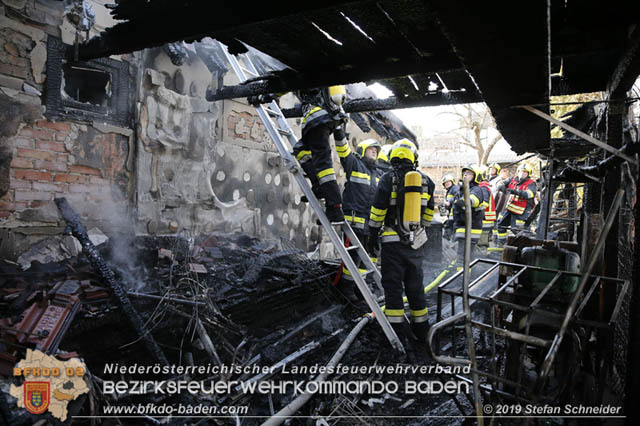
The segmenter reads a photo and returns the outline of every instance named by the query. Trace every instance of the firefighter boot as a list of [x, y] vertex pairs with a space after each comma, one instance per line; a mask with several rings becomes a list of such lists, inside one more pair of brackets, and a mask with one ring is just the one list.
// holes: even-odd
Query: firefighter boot
[[422, 363], [429, 362], [431, 358], [427, 337], [428, 332], [430, 328], [430, 323], [427, 321], [420, 323], [412, 323], [412, 330], [417, 339], [414, 344], [415, 350], [415, 355], [418, 362]]
[[337, 205], [327, 206], [325, 212], [325, 213], [327, 217], [331, 223], [342, 222], [345, 220], [343, 211], [342, 210], [342, 205], [340, 204], [335, 204]]

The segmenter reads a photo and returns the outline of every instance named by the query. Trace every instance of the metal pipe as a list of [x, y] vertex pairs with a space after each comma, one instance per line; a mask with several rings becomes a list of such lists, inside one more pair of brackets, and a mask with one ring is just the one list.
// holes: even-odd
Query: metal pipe
[[[364, 326], [373, 319], [373, 315], [367, 314], [354, 328], [349, 334], [336, 352], [327, 364], [327, 367], [324, 372], [314, 379], [313, 382], [320, 383], [325, 381], [329, 374], [328, 371], [332, 370], [342, 358]], [[262, 426], [276, 426], [281, 424], [289, 417], [296, 413], [314, 394], [306, 391], [262, 424]]]
[[209, 355], [214, 362], [217, 366], [222, 366], [222, 362], [209, 335], [208, 334], [200, 318], [196, 318], [196, 329], [205, 350]]
[[475, 327], [481, 330], [487, 331], [495, 334], [515, 340], [530, 344], [536, 346], [545, 347], [549, 347], [552, 343], [548, 340], [542, 339], [537, 337], [524, 334], [512, 331], [497, 327], [493, 327], [487, 324], [481, 322], [475, 321], [471, 321], [471, 324]]
[[551, 151], [551, 155], [549, 163], [548, 178], [546, 192], [546, 214], [543, 226], [544, 226], [543, 240], [547, 240], [548, 234], [549, 224], [551, 215], [552, 207], [553, 194], [554, 190], [553, 185], [553, 172], [555, 162], [554, 159], [554, 150], [552, 147]]
[[[469, 302], [469, 291], [470, 273], [469, 268], [471, 253], [471, 234], [472, 216], [470, 194], [469, 182], [465, 179], [463, 182], [465, 211], [465, 240], [463, 270], [463, 305], [465, 321], [465, 328], [467, 337], [468, 349], [472, 369], [477, 371], [477, 363], [473, 338], [473, 333], [471, 327], [471, 312]], [[476, 371], [472, 374], [474, 389], [474, 399], [476, 412], [479, 426], [483, 426], [484, 420], [482, 415], [481, 398], [479, 387], [479, 377]]]
[[589, 260], [588, 265], [580, 281], [578, 288], [574, 294], [573, 298], [566, 313], [561, 327], [556, 335], [547, 355], [544, 360], [540, 375], [537, 381], [537, 394], [541, 391], [547, 376], [558, 352], [570, 321], [572, 317], [585, 286], [589, 279], [589, 275], [594, 267], [604, 246], [606, 239], [616, 217], [623, 200], [625, 191], [620, 188], [616, 193], [612, 206], [608, 214], [603, 231], [600, 235]]

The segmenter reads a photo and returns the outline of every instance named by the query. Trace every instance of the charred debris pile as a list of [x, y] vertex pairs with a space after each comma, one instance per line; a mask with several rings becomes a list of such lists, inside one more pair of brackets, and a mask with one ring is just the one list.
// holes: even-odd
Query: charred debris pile
[[[0, 370], [4, 378], [2, 388], [21, 381], [12, 376], [12, 369], [25, 355], [27, 348], [40, 350], [63, 360], [79, 356], [86, 364], [92, 392], [69, 403], [69, 415], [91, 415], [104, 405], [201, 403], [218, 406], [243, 404], [249, 407], [245, 416], [271, 416], [295, 397], [291, 390], [267, 395], [235, 388], [221, 395], [183, 392], [172, 394], [130, 391], [113, 396], [102, 393], [105, 381], [172, 380], [243, 382], [292, 380], [309, 381], [318, 375], [308, 371], [297, 375], [293, 366], [324, 366], [349, 333], [368, 311], [365, 304], [354, 305], [347, 302], [330, 286], [339, 268], [334, 264], [313, 260], [297, 249], [239, 234], [219, 234], [196, 238], [182, 232], [177, 237], [114, 237], [97, 247], [93, 245], [79, 219], [67, 205], [59, 205], [72, 233], [82, 244], [82, 253], [59, 262], [43, 263], [35, 260], [25, 272], [16, 264], [6, 261], [0, 265]], [[423, 415], [449, 401], [444, 397], [407, 396], [401, 392], [370, 395], [342, 393], [316, 395], [297, 415], [340, 416], [382, 415], [402, 407], [403, 415]], [[342, 365], [355, 366], [394, 365], [398, 362], [379, 328], [372, 325], [364, 328], [341, 360]], [[268, 374], [246, 371], [182, 375], [123, 374], [118, 367], [134, 365], [273, 367]], [[412, 374], [354, 372], [330, 376], [329, 380], [379, 381], [404, 383]], [[13, 399], [5, 392], [0, 407], [5, 420], [13, 425], [32, 424], [35, 417], [17, 408]], [[241, 424], [256, 424], [266, 420], [245, 417]], [[74, 419], [72, 424], [82, 424], [83, 420]]]

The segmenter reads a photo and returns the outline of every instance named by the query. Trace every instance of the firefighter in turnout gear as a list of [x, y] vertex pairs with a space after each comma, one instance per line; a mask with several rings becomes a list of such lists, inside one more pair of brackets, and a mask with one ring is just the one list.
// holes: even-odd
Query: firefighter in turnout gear
[[381, 264], [382, 284], [385, 294], [385, 315], [400, 338], [406, 338], [404, 318], [403, 288], [409, 303], [411, 322], [413, 333], [421, 342], [425, 342], [427, 332], [429, 328], [423, 282], [422, 264], [424, 253], [422, 245], [426, 240], [425, 228], [431, 223], [434, 213], [433, 193], [436, 186], [429, 177], [416, 171], [417, 151], [416, 146], [405, 138], [394, 143], [390, 156], [390, 160], [393, 170], [386, 173], [381, 177], [370, 213], [369, 224], [368, 251], [377, 244], [377, 237], [384, 225], [381, 240]]
[[[469, 183], [469, 192], [472, 211], [471, 218], [471, 253], [472, 253], [482, 234], [484, 213], [485, 208], [483, 192], [480, 184], [482, 181], [482, 173], [477, 165], [470, 165], [462, 168], [462, 179]], [[455, 194], [453, 202], [453, 211], [454, 227], [455, 231], [454, 240], [458, 242], [457, 253], [458, 270], [461, 270], [464, 259], [464, 251], [466, 232], [466, 223], [464, 193], [462, 186], [459, 191]]]
[[536, 182], [531, 178], [532, 168], [524, 163], [517, 168], [517, 177], [503, 181], [504, 186], [502, 188], [508, 197], [505, 206], [505, 210], [501, 213], [497, 223], [498, 229], [498, 245], [503, 246], [506, 241], [509, 227], [515, 233], [519, 230], [524, 229], [524, 225], [526, 220], [533, 208], [535, 203], [536, 187]]
[[[380, 143], [374, 139], [369, 139], [361, 142], [357, 145], [356, 152], [352, 152], [345, 136], [344, 140], [335, 138], [336, 149], [346, 176], [346, 182], [342, 196], [345, 219], [349, 223], [360, 242], [364, 244], [368, 233], [368, 227], [366, 223], [368, 221], [370, 209], [376, 193], [378, 182], [383, 172], [377, 168], [376, 162], [381, 149]], [[350, 300], [355, 302], [354, 285], [354, 280], [347, 268], [343, 266], [341, 279], [338, 285], [338, 290]], [[356, 252], [351, 251], [352, 259], [358, 259]], [[368, 253], [373, 256], [373, 252]]]
[[484, 172], [482, 174], [481, 182], [479, 184], [482, 190], [483, 194], [484, 215], [482, 229], [482, 234], [480, 239], [478, 242], [478, 247], [488, 248], [492, 237], [495, 224], [497, 219], [495, 201], [492, 192], [490, 183], [485, 178]]
[[344, 86], [332, 86], [325, 89], [312, 89], [299, 92], [298, 96], [302, 102], [303, 117], [302, 122], [302, 139], [293, 147], [294, 155], [300, 163], [306, 175], [311, 180], [313, 193], [319, 198], [325, 198], [326, 214], [330, 222], [339, 222], [344, 220], [342, 208], [342, 201], [333, 166], [329, 137], [333, 133], [336, 140], [346, 138], [342, 126], [346, 123], [348, 118], [342, 107], [346, 97], [346, 91]]
[[443, 229], [444, 237], [450, 240], [453, 235], [453, 201], [456, 193], [460, 190], [460, 186], [455, 184], [455, 180], [452, 174], [445, 174], [442, 179], [442, 184], [446, 192], [445, 196], [445, 200], [442, 205], [446, 213], [447, 219], [444, 224]]
[[495, 197], [498, 191], [499, 186], [501, 181], [500, 176], [501, 167], [498, 163], [494, 163], [489, 166], [489, 174], [487, 177], [487, 179], [490, 184], [492, 195]]

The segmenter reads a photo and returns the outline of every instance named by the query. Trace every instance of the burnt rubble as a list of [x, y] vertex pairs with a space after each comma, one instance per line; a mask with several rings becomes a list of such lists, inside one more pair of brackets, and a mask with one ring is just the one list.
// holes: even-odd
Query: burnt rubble
[[[478, 384], [484, 403], [557, 404], [590, 402], [589, 392], [607, 392], [610, 385], [597, 371], [609, 371], [612, 356], [605, 351], [630, 282], [602, 277], [586, 278], [577, 273], [539, 267], [526, 261], [533, 251], [574, 260], [577, 243], [563, 242], [559, 246], [523, 235], [510, 238], [503, 254], [490, 254], [470, 263], [469, 284], [465, 287], [463, 271], [452, 269], [450, 249], [440, 263], [428, 258], [423, 266], [432, 328], [428, 346], [405, 340], [406, 356], [392, 351], [380, 327], [366, 325], [373, 322], [366, 303], [351, 303], [331, 287], [341, 267], [333, 262], [313, 260], [302, 251], [279, 242], [265, 241], [240, 233], [216, 233], [199, 237], [182, 230], [175, 236], [114, 236], [96, 247], [79, 218], [64, 199], [57, 201], [62, 216], [83, 248], [75, 257], [44, 264], [35, 259], [25, 272], [18, 263], [0, 263], [0, 373], [7, 378], [0, 385], [3, 389], [20, 381], [11, 371], [28, 349], [37, 349], [61, 360], [80, 358], [87, 366], [86, 380], [92, 391], [70, 402], [67, 408], [74, 424], [90, 424], [87, 418], [109, 406], [204, 406], [210, 409], [246, 407], [246, 412], [225, 417], [193, 418], [159, 414], [127, 420], [126, 424], [279, 424], [290, 416], [289, 424], [307, 424], [309, 417], [324, 425], [329, 422], [404, 425], [463, 423], [464, 416], [475, 416], [472, 385]], [[579, 276], [586, 290], [561, 346], [547, 352], [565, 314]], [[203, 383], [197, 392], [155, 392], [152, 387], [128, 388], [114, 392], [114, 383], [141, 383], [147, 381]], [[617, 307], [605, 321], [598, 316], [595, 288], [600, 284], [619, 288]], [[37, 419], [17, 407], [6, 391], [0, 401], [3, 419], [10, 425], [31, 424]], [[331, 389], [308, 398], [294, 383], [311, 383]], [[557, 357], [548, 379], [539, 380], [546, 353]], [[474, 358], [477, 378], [454, 361]], [[455, 387], [455, 392], [438, 392], [426, 388], [435, 382]], [[542, 280], [546, 288], [534, 298], [530, 290]], [[463, 289], [468, 290], [469, 318], [463, 305]], [[411, 391], [406, 383], [422, 383], [422, 391]], [[263, 382], [277, 387], [257, 390]], [[356, 388], [339, 388], [344, 383], [355, 383]], [[526, 328], [520, 325], [529, 316]]]
[[[324, 365], [367, 310], [366, 304], [350, 305], [332, 286], [339, 265], [310, 259], [300, 250], [237, 233], [194, 237], [182, 231], [177, 237], [114, 237], [97, 247], [91, 243], [79, 218], [64, 200], [57, 202], [69, 229], [84, 247], [82, 253], [59, 262], [43, 264], [35, 260], [25, 272], [16, 264], [4, 261], [0, 267], [0, 373], [10, 378], [14, 365], [24, 357], [27, 348], [37, 349], [62, 359], [78, 357], [86, 364], [92, 393], [69, 403], [69, 416], [89, 415], [105, 405], [196, 402], [212, 406], [247, 405], [250, 409], [242, 424], [258, 424], [295, 398], [292, 392], [268, 395], [234, 389], [225, 395], [191, 395], [187, 392], [171, 395], [125, 393], [114, 396], [101, 393], [105, 382], [123, 380], [176, 379], [176, 375], [137, 375], [112, 371], [116, 366], [144, 365], [203, 366], [273, 367], [270, 374], [190, 374], [188, 380], [257, 382], [261, 380], [310, 380], [315, 374], [290, 372], [294, 366]], [[372, 395], [338, 393], [315, 396], [298, 415], [334, 416], [383, 415], [402, 406], [402, 414], [421, 416], [427, 411], [448, 402], [448, 398], [428, 398], [385, 393]], [[341, 360], [342, 365], [361, 367], [394, 365], [408, 360], [396, 360], [381, 330], [372, 326], [364, 328]], [[405, 382], [411, 374], [363, 373], [336, 375], [341, 380]], [[0, 405], [3, 416], [12, 425], [31, 424], [34, 420], [5, 396]], [[411, 354], [413, 362], [429, 363], [429, 356], [422, 354]], [[406, 424], [399, 419], [387, 424]]]

